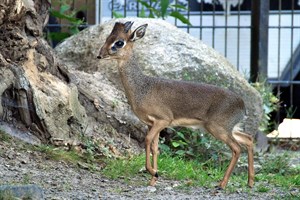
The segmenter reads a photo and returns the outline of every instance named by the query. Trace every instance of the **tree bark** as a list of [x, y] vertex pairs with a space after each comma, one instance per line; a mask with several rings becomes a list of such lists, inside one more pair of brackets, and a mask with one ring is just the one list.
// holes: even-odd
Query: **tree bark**
[[[69, 80], [67, 76], [63, 65], [59, 63], [52, 48], [47, 43], [43, 38], [43, 29], [47, 23], [49, 15], [48, 10], [51, 3], [47, 0], [5, 0], [0, 2], [0, 96], [1, 100], [0, 111], [0, 120], [12, 124], [17, 128], [27, 130], [31, 132], [45, 143], [51, 142], [55, 138], [64, 137], [62, 134], [70, 135], [71, 129], [71, 124], [70, 119], [77, 118], [77, 129], [81, 129], [79, 121], [83, 122], [85, 114], [78, 100], [77, 91], [76, 87], [69, 84]], [[48, 117], [51, 113], [56, 118], [52, 120]], [[69, 125], [61, 125], [58, 123], [64, 123]], [[46, 106], [51, 103], [52, 107]], [[80, 114], [80, 117], [76, 116]]]

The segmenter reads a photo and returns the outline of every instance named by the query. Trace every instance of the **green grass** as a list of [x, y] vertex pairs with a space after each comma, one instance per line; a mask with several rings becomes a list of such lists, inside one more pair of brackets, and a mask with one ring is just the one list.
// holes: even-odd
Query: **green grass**
[[42, 153], [44, 153], [47, 158], [48, 159], [57, 160], [63, 160], [72, 163], [74, 163], [78, 161], [81, 161], [82, 159], [80, 155], [74, 151], [67, 151], [63, 149], [59, 148], [56, 148], [52, 146], [46, 145], [41, 145], [37, 146], [34, 146], [33, 149]]
[[[210, 183], [216, 183], [216, 181], [221, 179], [223, 175], [223, 166], [217, 168], [213, 168], [208, 171], [206, 166], [196, 161], [189, 160], [185, 160], [181, 158], [177, 157], [172, 157], [166, 154], [159, 155], [158, 165], [159, 169], [159, 176], [164, 178], [173, 180], [186, 181], [190, 185], [196, 185], [207, 186], [212, 184]], [[141, 175], [140, 170], [144, 167], [145, 163], [145, 154], [137, 156], [130, 159], [107, 160], [107, 165], [103, 171], [103, 174], [110, 178], [117, 179], [121, 177], [129, 178]], [[147, 174], [147, 176], [150, 180], [150, 175]]]
[[279, 155], [273, 154], [269, 154], [264, 157], [264, 159], [260, 161], [260, 163], [262, 167], [259, 171], [256, 172], [255, 181], [258, 182], [263, 182], [279, 187], [287, 189], [296, 188], [300, 188], [300, 166], [292, 167], [290, 167], [290, 158], [288, 154], [283, 154]]
[[108, 177], [112, 179], [116, 179], [121, 177], [132, 177], [132, 175], [137, 175], [141, 168], [144, 166], [145, 158], [144, 156], [134, 156], [133, 158], [129, 159], [107, 159], [106, 162], [106, 166], [102, 172]]
[[13, 138], [2, 130], [0, 128], [0, 141], [3, 142], [10, 142], [12, 139]]
[[295, 187], [300, 188], [300, 174], [299, 176], [300, 170], [293, 170], [295, 171], [285, 174], [271, 174], [260, 173], [256, 174], [255, 179], [256, 182], [263, 182], [269, 184], [287, 189], [290, 189]]
[[[250, 189], [247, 185], [247, 170], [240, 172], [233, 172], [225, 191], [232, 192], [240, 191], [241, 190], [245, 192], [254, 191], [262, 193], [268, 192], [273, 188], [280, 188], [285, 191], [295, 188], [300, 188], [300, 168], [290, 168], [288, 165], [288, 160], [286, 155], [269, 158], [265, 158], [263, 162], [262, 169], [255, 175], [255, 184], [254, 189]], [[177, 157], [173, 157], [166, 154], [159, 155], [158, 165], [160, 178], [182, 181], [183, 185], [192, 186], [212, 187], [216, 186], [223, 177], [225, 171], [228, 165], [228, 162], [224, 162], [219, 165], [215, 165], [214, 160], [209, 160], [205, 163], [201, 163], [195, 160], [188, 160]], [[103, 171], [103, 174], [112, 179], [117, 179], [121, 177], [129, 180], [134, 177], [141, 176], [140, 170], [144, 167], [145, 161], [145, 155], [141, 154], [130, 159], [125, 159], [107, 160], [107, 165]], [[150, 174], [145, 173], [147, 177], [150, 181]], [[285, 170], [282, 170], [281, 167], [285, 167]], [[277, 167], [273, 165], [277, 162]]]
[[7, 191], [0, 191], [0, 200], [15, 200], [16, 199], [11, 192]]
[[67, 150], [63, 148], [59, 147], [55, 147], [50, 145], [40, 145], [38, 146], [32, 146], [31, 149], [35, 151], [43, 153], [43, 154], [47, 160], [48, 159], [59, 161], [63, 160], [64, 161], [68, 163], [73, 165], [77, 165], [78, 167], [86, 169], [90, 171], [99, 171], [103, 165], [104, 164], [103, 159], [97, 158], [89, 153], [83, 152], [79, 152], [71, 148], [71, 149]]
[[[13, 143], [16, 147], [15, 146], [16, 150], [21, 151], [26, 151], [29, 149], [33, 151], [40, 152], [47, 159], [59, 161], [64, 161], [70, 164], [78, 165], [79, 167], [91, 170], [92, 171], [96, 171], [100, 169], [97, 165], [102, 166], [103, 164], [103, 160], [100, 156], [96, 155], [95, 148], [98, 145], [91, 142], [93, 141], [88, 138], [83, 138], [86, 149], [82, 149], [76, 150], [72, 147], [67, 149], [67, 147], [56, 147], [52, 145], [33, 145], [25, 143], [18, 139], [14, 138], [0, 129], [0, 145], [9, 146]], [[6, 152], [0, 148], [0, 155]], [[25, 183], [28, 180], [24, 180]]]

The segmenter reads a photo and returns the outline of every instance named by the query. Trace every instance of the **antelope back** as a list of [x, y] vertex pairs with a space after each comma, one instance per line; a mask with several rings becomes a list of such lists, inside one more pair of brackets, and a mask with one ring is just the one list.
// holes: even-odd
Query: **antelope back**
[[104, 45], [101, 48], [99, 54], [96, 58], [103, 59], [126, 59], [130, 54], [132, 50], [133, 44], [133, 42], [137, 40], [142, 38], [145, 34], [146, 28], [147, 28], [147, 24], [142, 25], [137, 28], [132, 32], [131, 29], [133, 22], [129, 21], [125, 23], [116, 22], [111, 33], [110, 34], [107, 38]]

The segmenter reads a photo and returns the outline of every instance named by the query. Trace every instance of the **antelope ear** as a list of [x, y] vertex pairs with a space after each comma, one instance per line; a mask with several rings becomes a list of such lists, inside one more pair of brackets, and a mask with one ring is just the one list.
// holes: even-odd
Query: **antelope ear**
[[127, 32], [131, 29], [131, 25], [132, 26], [134, 22], [129, 21], [125, 23], [124, 24], [125, 28], [124, 26], [124, 32], [127, 33], [129, 33]]
[[134, 31], [130, 36], [130, 41], [135, 41], [142, 38], [145, 34], [147, 26], [149, 25], [147, 24], [143, 24], [145, 25], [142, 25], [137, 28]]

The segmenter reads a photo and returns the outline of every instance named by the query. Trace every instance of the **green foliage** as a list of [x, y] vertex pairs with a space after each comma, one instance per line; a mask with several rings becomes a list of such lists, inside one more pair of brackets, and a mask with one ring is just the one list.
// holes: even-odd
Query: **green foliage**
[[[171, 4], [169, 0], [154, 0], [148, 1], [142, 0], [138, 0], [136, 1], [142, 5], [142, 7], [140, 13], [139, 12], [138, 17], [145, 18], [145, 17], [154, 18], [160, 18], [165, 19], [169, 16], [174, 17], [174, 18], [179, 20], [183, 23], [188, 25], [192, 25], [188, 19], [178, 11], [181, 10], [186, 10], [186, 7], [179, 4]], [[113, 12], [113, 16], [116, 18], [123, 18], [124, 16], [114, 11]], [[145, 8], [146, 9], [150, 12], [149, 13], [147, 17], [146, 12]]]
[[260, 184], [258, 187], [257, 191], [263, 193], [265, 193], [269, 191], [271, 189], [269, 187], [264, 185], [265, 184]]
[[80, 139], [85, 149], [85, 151], [83, 151], [83, 155], [86, 159], [86, 162], [91, 163], [95, 160], [95, 153], [98, 146], [94, 140], [93, 141], [91, 137], [87, 137], [85, 134], [87, 129], [87, 125], [84, 130], [82, 128], [81, 130]]
[[93, 163], [95, 161], [95, 157], [96, 151], [98, 147], [98, 144], [93, 140], [89, 137], [86, 137], [82, 135], [81, 138], [81, 142], [82, 140], [85, 150], [84, 152], [83, 150], [83, 155], [86, 159], [86, 162], [91, 163]]
[[76, 34], [80, 31], [79, 28], [84, 22], [81, 20], [76, 18], [75, 16], [77, 11], [71, 8], [71, 2], [67, 0], [59, 0], [60, 9], [58, 10], [56, 10], [52, 8], [49, 9], [50, 14], [58, 19], [67, 21], [68, 25], [69, 24], [66, 29], [67, 30], [63, 30], [60, 32], [52, 32], [48, 33], [47, 37], [51, 39], [52, 41], [56, 41], [59, 42], [71, 36], [72, 35]]
[[115, 18], [123, 18], [125, 17], [121, 14], [115, 11], [112, 11], [114, 19]]
[[259, 171], [268, 174], [273, 173], [280, 174], [284, 175], [286, 173], [286, 169], [289, 169], [289, 165], [290, 157], [286, 154], [279, 155], [273, 154], [267, 154], [261, 162], [262, 167], [263, 168]]
[[77, 165], [82, 168], [87, 169], [92, 171], [99, 170], [103, 164], [102, 157], [97, 154], [97, 152], [94, 148], [94, 144], [85, 144], [90, 145], [92, 146], [84, 146], [84, 148], [80, 147], [74, 148], [76, 147], [71, 147], [66, 148], [60, 147], [56, 147], [49, 145], [43, 145], [35, 146], [34, 145], [33, 150], [38, 151], [44, 154], [47, 159], [56, 160], [58, 161], [62, 160], [70, 164]]
[[[260, 157], [259, 162], [260, 165], [262, 166], [260, 170], [257, 170], [255, 178], [257, 182], [261, 182], [266, 183], [269, 185], [275, 185], [279, 186], [283, 188], [288, 188], [288, 189], [296, 187], [300, 188], [300, 166], [296, 167], [291, 167], [290, 162], [290, 156], [286, 153], [284, 154], [267, 154], [264, 156]], [[262, 191], [266, 189], [268, 189], [263, 187], [259, 190]]]
[[29, 173], [27, 173], [23, 175], [22, 185], [23, 184], [30, 184], [32, 177]]
[[297, 107], [291, 106], [287, 108], [285, 106], [286, 118], [293, 118], [294, 115], [297, 110]]
[[259, 128], [262, 132], [267, 133], [269, 133], [274, 127], [271, 126], [275, 125], [270, 121], [271, 119], [271, 113], [278, 110], [279, 108], [279, 98], [274, 95], [272, 91], [272, 86], [270, 85], [265, 81], [261, 82], [258, 82], [252, 83], [252, 86], [261, 94], [263, 101], [263, 117]]
[[0, 200], [16, 200], [16, 199], [12, 193], [12, 192], [8, 190], [9, 191], [0, 191]]
[[62, 160], [66, 161], [70, 163], [75, 163], [82, 160], [81, 156], [74, 151], [67, 151], [63, 149], [54, 147], [55, 146], [47, 145], [41, 145], [37, 146], [34, 146], [33, 149], [40, 152], [45, 154], [45, 155], [48, 159], [57, 160]]
[[160, 144], [160, 149], [164, 152], [177, 156], [188, 159], [195, 159], [199, 160], [204, 161], [211, 159], [215, 161], [222, 162], [226, 159], [226, 155], [224, 158], [224, 149], [227, 148], [225, 144], [213, 138], [208, 134], [204, 133], [203, 131], [186, 128], [176, 129], [172, 129], [174, 132], [174, 134], [170, 140], [171, 141], [167, 141], [162, 137]]
[[10, 142], [12, 139], [13, 138], [4, 131], [0, 129], [0, 141], [5, 142]]
[[48, 159], [57, 160], [63, 160], [69, 163], [78, 165], [81, 167], [91, 170], [93, 170], [103, 166], [103, 158], [113, 158], [122, 156], [115, 148], [112, 141], [106, 141], [105, 144], [99, 140], [85, 134], [87, 126], [85, 128], [80, 130], [81, 132], [78, 143], [74, 145], [70, 144], [66, 146], [61, 146], [57, 147], [50, 145], [42, 145], [31, 147], [35, 150], [45, 154]]

